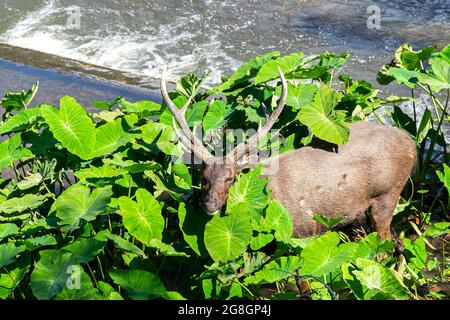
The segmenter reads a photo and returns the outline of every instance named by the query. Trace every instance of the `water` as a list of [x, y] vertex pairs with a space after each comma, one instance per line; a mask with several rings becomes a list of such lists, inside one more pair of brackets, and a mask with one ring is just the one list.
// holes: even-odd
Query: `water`
[[[173, 0], [154, 1], [134, 0], [51, 0], [41, 1], [5, 0], [0, 3], [0, 42], [16, 45], [111, 68], [146, 77], [159, 77], [162, 67], [166, 64], [172, 76], [179, 76], [189, 72], [202, 72], [209, 68], [212, 72], [210, 83], [219, 82], [221, 74], [229, 74], [252, 56], [274, 50], [284, 53], [303, 51], [307, 54], [317, 54], [326, 50], [340, 52], [350, 49], [355, 53], [345, 71], [355, 78], [360, 78], [375, 82], [376, 73], [382, 65], [392, 59], [393, 51], [405, 41], [417, 46], [435, 43], [441, 45], [450, 43], [450, 0], [375, 1], [266, 0], [224, 1], [200, 0], [181, 1]], [[368, 7], [374, 3], [381, 9], [381, 24], [379, 30], [367, 28]]]
[[[376, 85], [375, 78], [381, 66], [390, 61], [396, 48], [406, 42], [418, 48], [430, 44], [437, 44], [442, 47], [450, 42], [450, 0], [369, 1], [321, 0], [249, 0], [229, 1], [195, 0], [184, 1], [170, 0], [156, 1], [132, 0], [3, 0], [0, 4], [0, 42], [51, 54], [121, 71], [126, 75], [136, 76], [150, 86], [160, 75], [162, 68], [167, 66], [172, 79], [190, 72], [201, 73], [209, 69], [211, 74], [208, 84], [219, 82], [222, 74], [229, 75], [240, 65], [252, 57], [270, 51], [280, 51], [284, 54], [301, 51], [308, 55], [319, 54], [326, 50], [338, 53], [350, 50], [354, 53], [342, 71], [357, 79], [364, 79]], [[95, 98], [112, 101], [115, 95], [123, 94], [131, 100], [149, 96], [149, 92], [132, 92], [131, 88], [106, 88], [104, 84], [84, 82], [79, 78], [58, 78], [58, 74], [41, 73], [33, 69], [24, 69], [20, 72], [10, 65], [3, 65], [3, 70], [17, 79], [13, 85], [3, 77], [3, 87], [9, 89], [29, 87], [34, 80], [41, 79], [42, 98], [47, 98], [49, 102], [55, 101], [63, 94], [71, 94], [78, 97], [89, 106]], [[380, 29], [369, 28], [367, 22], [373, 11], [369, 10], [373, 4], [380, 9]], [[407, 90], [401, 91], [394, 83], [380, 91], [382, 96], [389, 93], [410, 94]], [[14, 59], [33, 65], [32, 60], [43, 60], [42, 56], [26, 52], [22, 54], [26, 58]], [[430, 102], [418, 96], [422, 102], [418, 102], [419, 114], [428, 106], [431, 110]], [[446, 136], [450, 142], [450, 125], [444, 124]], [[51, 61], [56, 59], [49, 57], [43, 65], [52, 68]], [[408, 113], [412, 112], [411, 106], [405, 103], [402, 108]], [[10, 55], [19, 55], [14, 49]]]

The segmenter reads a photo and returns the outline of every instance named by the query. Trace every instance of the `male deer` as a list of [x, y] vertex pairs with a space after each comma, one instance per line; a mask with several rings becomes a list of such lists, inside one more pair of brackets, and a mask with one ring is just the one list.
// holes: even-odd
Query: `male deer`
[[[409, 177], [416, 159], [416, 147], [414, 142], [404, 130], [365, 122], [352, 124], [348, 143], [338, 146], [332, 151], [307, 146], [261, 161], [265, 171], [273, 166], [276, 160], [279, 168], [277, 174], [267, 175], [269, 188], [272, 192], [272, 198], [280, 201], [292, 214], [295, 237], [306, 237], [325, 232], [324, 228], [312, 218], [319, 213], [329, 219], [336, 217], [346, 217], [337, 226], [342, 227], [356, 220], [364, 223], [367, 212], [380, 238], [391, 238], [390, 226], [395, 208], [401, 192]], [[168, 96], [164, 71], [161, 78], [161, 91], [163, 98], [173, 115], [173, 123], [175, 131], [180, 141], [204, 163], [204, 169], [202, 174], [204, 195], [203, 205], [210, 214], [215, 214], [225, 206], [229, 189], [239, 171], [251, 166], [246, 159], [246, 149], [256, 145], [257, 139], [264, 136], [276, 122], [283, 109], [287, 95], [287, 83], [283, 73], [279, 70], [282, 86], [282, 92], [276, 107], [271, 115], [267, 115], [266, 123], [258, 128], [257, 133], [249, 138], [246, 143], [240, 143], [229, 153], [223, 157], [214, 157], [189, 128], [185, 118], [185, 113], [193, 97], [179, 110]]]

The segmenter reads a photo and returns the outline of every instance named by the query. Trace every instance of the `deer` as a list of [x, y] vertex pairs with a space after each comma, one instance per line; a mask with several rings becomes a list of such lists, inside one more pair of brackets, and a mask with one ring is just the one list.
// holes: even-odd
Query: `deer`
[[[364, 225], [368, 218], [381, 239], [392, 239], [390, 225], [401, 193], [413, 171], [417, 155], [416, 144], [407, 132], [402, 129], [370, 122], [353, 122], [350, 127], [348, 143], [336, 145], [331, 149], [309, 145], [268, 158], [256, 163], [248, 160], [248, 151], [255, 147], [258, 140], [269, 132], [278, 119], [284, 108], [288, 92], [287, 81], [282, 71], [278, 69], [282, 87], [281, 94], [271, 115], [265, 107], [266, 120], [264, 125], [259, 124], [257, 131], [245, 141], [240, 142], [234, 149], [222, 156], [214, 156], [209, 151], [190, 129], [185, 118], [185, 113], [193, 98], [192, 94], [180, 110], [171, 99], [167, 91], [166, 70], [161, 73], [161, 95], [173, 115], [173, 125], [174, 131], [180, 142], [203, 163], [202, 174], [203, 206], [210, 215], [218, 214], [226, 205], [229, 189], [240, 171], [262, 165], [264, 169], [259, 178], [268, 178], [267, 187], [271, 192], [271, 199], [276, 199], [290, 212], [293, 224], [293, 236], [299, 238], [314, 236], [326, 232], [327, 228], [314, 219], [314, 215], [321, 215], [328, 219], [343, 218], [335, 227], [342, 228], [356, 221]], [[276, 165], [279, 167], [274, 174], [264, 174]]]

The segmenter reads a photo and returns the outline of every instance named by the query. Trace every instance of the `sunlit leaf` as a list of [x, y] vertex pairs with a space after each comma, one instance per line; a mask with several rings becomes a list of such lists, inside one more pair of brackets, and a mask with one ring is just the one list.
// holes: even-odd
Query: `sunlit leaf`
[[161, 213], [161, 206], [151, 194], [146, 189], [138, 189], [136, 192], [136, 202], [127, 197], [120, 197], [119, 202], [124, 224], [127, 229], [134, 237], [145, 244], [151, 245], [152, 239], [162, 240], [162, 232], [164, 228], [164, 219]]
[[96, 139], [95, 132], [95, 126], [93, 122], [81, 105], [78, 104], [74, 98], [66, 96], [61, 98], [59, 110], [49, 106], [41, 106], [42, 114], [55, 138], [70, 152], [78, 156], [83, 159], [89, 159], [94, 148]]

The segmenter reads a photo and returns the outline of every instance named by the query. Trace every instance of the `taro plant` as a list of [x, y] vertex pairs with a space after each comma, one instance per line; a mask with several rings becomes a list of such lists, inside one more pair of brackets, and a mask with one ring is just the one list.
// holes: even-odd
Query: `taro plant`
[[[427, 222], [418, 227], [419, 237], [410, 238], [411, 231], [402, 224], [394, 226], [400, 235], [399, 243], [380, 239], [368, 227], [336, 232], [332, 227], [339, 221], [327, 221], [317, 214], [317, 219], [331, 230], [316, 237], [300, 239], [292, 238], [292, 221], [289, 212], [277, 201], [271, 199], [266, 180], [258, 178], [263, 167], [240, 173], [230, 190], [226, 213], [211, 217], [198, 205], [201, 195], [199, 166], [183, 162], [183, 151], [173, 132], [172, 116], [166, 105], [148, 101], [130, 102], [121, 97], [111, 102], [99, 101], [94, 103], [95, 112], [89, 113], [72, 97], [62, 97], [58, 106], [32, 104], [38, 84], [29, 91], [20, 93], [7, 93], [0, 103], [3, 108], [0, 150], [0, 167], [3, 177], [0, 181], [0, 299], [299, 299], [437, 299], [445, 297], [439, 287], [449, 276], [447, 258], [426, 251], [435, 239], [444, 247], [450, 226], [445, 215], [448, 205], [449, 170], [436, 159], [433, 151], [421, 161], [420, 170], [408, 206], [414, 205], [418, 212], [404, 209], [415, 217], [420, 212], [435, 212], [439, 203], [445, 210], [439, 213], [442, 221], [431, 225]], [[205, 78], [189, 74], [177, 83], [170, 97], [181, 107], [193, 93], [194, 97], [186, 115], [189, 127], [200, 125], [206, 145], [211, 144], [219, 129], [256, 128], [265, 118], [264, 108], [272, 108], [282, 88], [277, 81], [279, 67], [289, 81], [287, 104], [275, 127], [285, 139], [279, 142], [280, 153], [308, 145], [314, 137], [332, 143], [347, 143], [350, 122], [365, 121], [372, 113], [381, 120], [379, 109], [394, 104], [393, 121], [408, 130], [396, 108], [405, 98], [390, 97], [383, 100], [369, 82], [354, 80], [339, 72], [350, 52], [339, 55], [328, 52], [310, 59], [299, 53], [281, 56], [279, 52], [271, 52], [252, 59], [215, 87], [205, 91], [199, 90]], [[429, 91], [440, 114], [424, 116], [426, 123], [411, 131], [419, 145], [431, 149], [442, 144], [442, 125], [448, 120], [447, 107], [434, 92], [448, 89], [448, 47], [439, 52], [429, 49], [409, 53], [386, 73], [396, 79], [401, 72], [414, 72], [418, 80], [413, 84]], [[441, 184], [431, 189], [430, 170], [440, 179]], [[443, 147], [440, 159], [448, 159], [447, 148]], [[232, 141], [238, 138], [232, 134], [225, 137]]]

